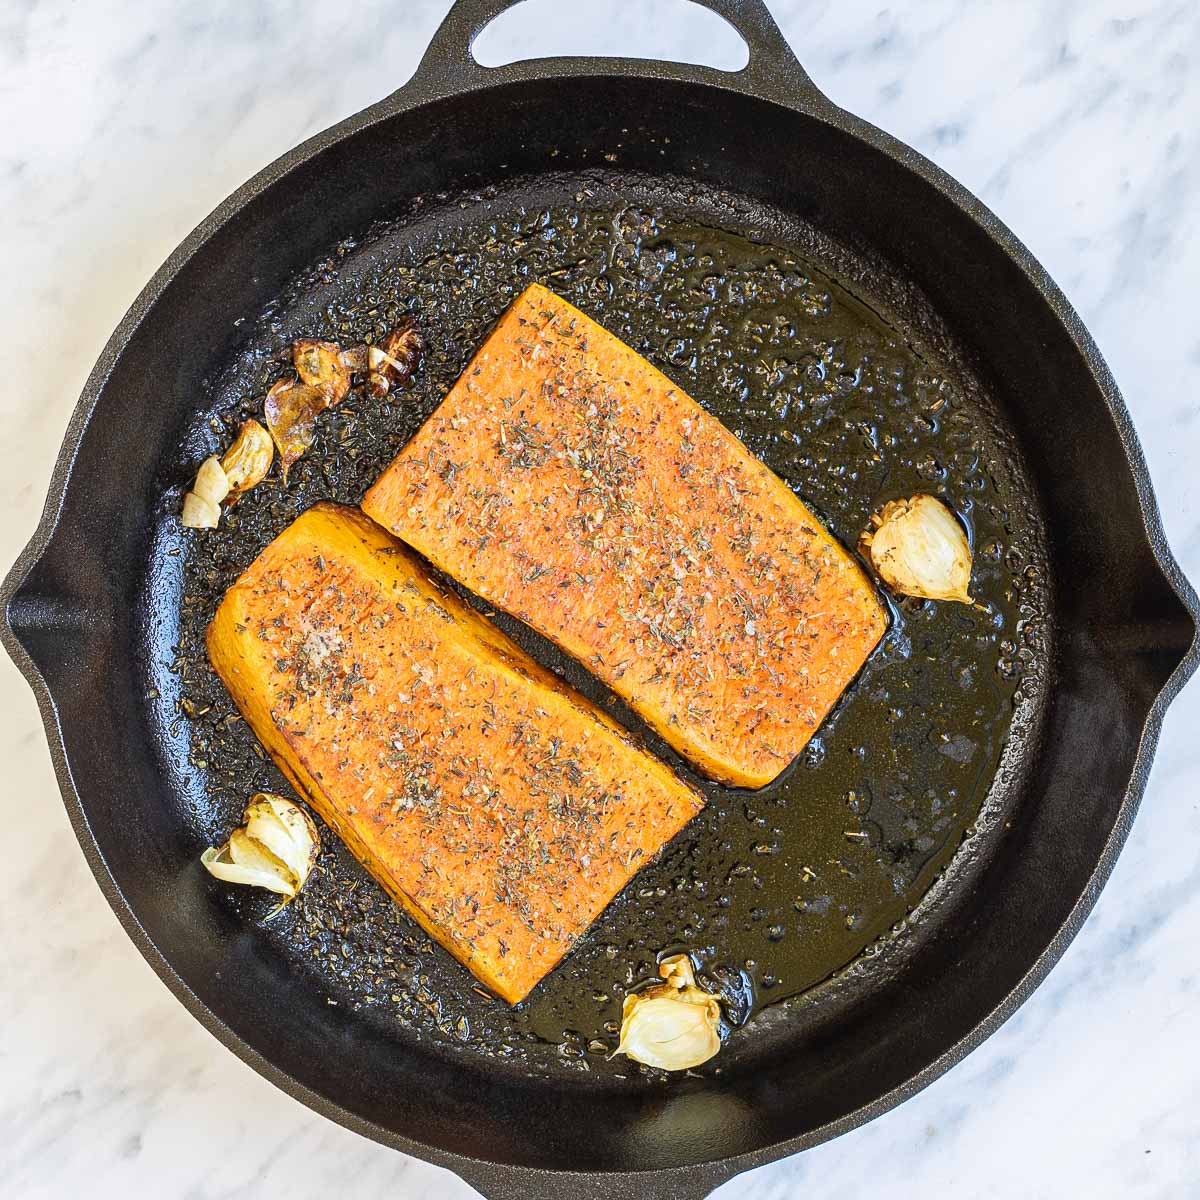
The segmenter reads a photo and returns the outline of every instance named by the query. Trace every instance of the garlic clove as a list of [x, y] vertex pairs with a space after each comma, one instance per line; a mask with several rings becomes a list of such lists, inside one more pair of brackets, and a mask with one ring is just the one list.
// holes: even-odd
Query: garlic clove
[[415, 374], [426, 349], [426, 339], [411, 317], [405, 317], [383, 339], [382, 348], [387, 357], [387, 369], [394, 374], [395, 378], [388, 381], [394, 383], [405, 382]]
[[290, 834], [266, 804], [251, 804], [245, 811], [245, 837], [277, 859], [282, 867], [295, 879], [296, 874], [291, 861], [294, 856], [294, 847]]
[[308, 814], [283, 798], [267, 793], [260, 793], [253, 797], [245, 812], [245, 827], [247, 835], [258, 842], [284, 864], [297, 882], [297, 886], [302, 886], [315, 863], [319, 846], [316, 828]]
[[220, 517], [220, 508], [216, 505], [192, 492], [187, 492], [184, 497], [181, 515], [181, 524], [188, 528], [217, 528]]
[[256, 886], [291, 898], [296, 894], [293, 885], [276, 870], [263, 870], [232, 862], [229, 853], [229, 845], [218, 848], [209, 848], [201, 855], [201, 863], [213, 876], [226, 882], [249, 886]]
[[293, 342], [293, 363], [303, 383], [324, 392], [330, 406], [338, 404], [347, 394], [351, 384], [350, 367], [342, 361], [340, 348], [336, 343], [306, 338]]
[[338, 357], [340, 362], [349, 372], [362, 373], [368, 371], [368, 346], [360, 343], [341, 350]]
[[379, 345], [373, 345], [366, 348], [366, 366], [369, 373], [368, 382], [368, 393], [376, 397], [383, 397], [396, 384], [405, 382], [411, 378], [418, 368], [426, 346], [424, 337], [411, 318], [406, 318], [387, 334]]
[[[681, 991], [703, 991], [697, 986], [693, 965], [689, 956], [685, 954], [677, 954], [664, 959], [659, 965], [659, 972], [664, 981]], [[709, 996], [708, 992], [702, 995]]]
[[257, 420], [249, 419], [242, 423], [237, 437], [221, 460], [221, 465], [226, 474], [231, 494], [236, 495], [249, 490], [262, 481], [270, 469], [274, 455], [274, 447], [270, 434]]
[[871, 527], [863, 533], [859, 543], [881, 580], [890, 588], [902, 594], [924, 598], [972, 603], [969, 591], [972, 562], [971, 550], [962, 526], [952, 511], [935, 496], [920, 494], [905, 500], [891, 501], [871, 518]]
[[285, 378], [276, 382], [269, 391], [264, 401], [264, 414], [267, 427], [280, 454], [283, 480], [286, 486], [289, 468], [311, 447], [314, 439], [317, 417], [330, 405], [326, 391]]
[[211, 456], [203, 462], [198, 470], [191, 492], [214, 506], [219, 506], [229, 494], [230, 487], [228, 478], [219, 460], [215, 456]]
[[398, 373], [406, 371], [405, 365], [394, 358], [380, 346], [372, 345], [367, 348], [367, 366], [370, 371], [381, 371], [388, 368]]
[[684, 1070], [703, 1064], [721, 1049], [720, 1024], [721, 1013], [718, 998], [697, 986], [691, 960], [685, 955], [677, 955], [664, 960], [658, 968], [664, 982], [627, 996], [623, 1005], [620, 1043], [615, 1051], [644, 1064], [666, 1070]]
[[233, 831], [228, 842], [229, 856], [234, 863], [258, 871], [273, 872], [294, 888], [294, 878], [285, 863], [281, 860], [256, 838], [250, 836], [245, 828], [238, 828]]
[[643, 1064], [670, 1071], [685, 1070], [698, 1066], [715, 1056], [721, 1046], [719, 1031], [719, 1007], [714, 999], [710, 1006], [701, 1006], [664, 994], [638, 1001], [636, 996], [626, 998], [636, 1002], [628, 1011], [623, 1010], [622, 1034], [618, 1052]]
[[202, 865], [216, 877], [228, 882], [265, 888], [284, 897], [284, 903], [296, 896], [305, 883], [315, 865], [319, 850], [319, 839], [315, 823], [302, 808], [283, 797], [269, 793], [256, 793], [245, 809], [242, 826], [234, 830], [224, 847], [207, 849], [201, 856]]

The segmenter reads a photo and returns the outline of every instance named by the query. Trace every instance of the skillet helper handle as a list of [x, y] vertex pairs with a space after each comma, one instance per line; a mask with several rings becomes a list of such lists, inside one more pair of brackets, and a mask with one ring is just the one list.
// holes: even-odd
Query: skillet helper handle
[[[749, 51], [749, 62], [741, 71], [729, 72], [708, 67], [679, 65], [700, 81], [736, 80], [747, 90], [767, 98], [795, 103], [798, 93], [806, 93], [814, 99], [824, 99], [793, 52], [763, 0], [691, 0], [726, 20], [745, 42]], [[485, 68], [473, 57], [472, 46], [485, 27], [523, 0], [456, 0], [432, 39], [409, 85], [448, 95], [469, 90], [497, 77], [534, 77], [543, 73], [537, 69], [539, 60], [528, 60], [497, 68]], [[627, 60], [609, 59], [614, 65]]]

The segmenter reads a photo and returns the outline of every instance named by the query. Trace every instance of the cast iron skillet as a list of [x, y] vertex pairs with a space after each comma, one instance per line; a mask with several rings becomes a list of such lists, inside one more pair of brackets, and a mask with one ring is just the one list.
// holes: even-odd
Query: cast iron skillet
[[[40, 528], [3, 586], [4, 643], [38, 696], [67, 809], [102, 890], [147, 960], [199, 1021], [256, 1069], [312, 1108], [374, 1139], [451, 1168], [489, 1196], [700, 1196], [740, 1171], [816, 1144], [864, 1122], [919, 1090], [987, 1037], [1033, 991], [1083, 922], [1112, 867], [1144, 788], [1164, 709], [1196, 666], [1197, 599], [1166, 548], [1145, 465], [1125, 408], [1098, 351], [1057, 287], [993, 215], [930, 162], [825, 100], [798, 65], [760, 0], [701, 0], [742, 32], [752, 53], [741, 73], [636, 60], [560, 59], [481, 69], [470, 54], [473, 37], [513, 0], [460, 0], [439, 30], [414, 79], [399, 92], [287, 154], [219, 206], [158, 271], [113, 336], [87, 383], [63, 445]], [[903, 307], [905, 295], [922, 297], [961, 343], [1016, 434], [1048, 535], [1055, 648], [1049, 697], [1008, 832], [994, 841], [902, 971], [876, 985], [817, 1042], [784, 1043], [765, 1065], [665, 1091], [604, 1095], [480, 1071], [436, 1054], [400, 1054], [290, 980], [286, 963], [241, 949], [234, 972], [228, 939], [196, 887], [179, 886], [187, 869], [169, 779], [152, 749], [136, 650], [164, 631], [143, 629], [150, 510], [207, 373], [237, 349], [235, 317], [257, 314], [300, 271], [345, 237], [406, 209], [412, 198], [584, 171], [621, 142], [623, 167], [681, 190], [691, 181], [794, 215], [872, 266], [868, 286]]]

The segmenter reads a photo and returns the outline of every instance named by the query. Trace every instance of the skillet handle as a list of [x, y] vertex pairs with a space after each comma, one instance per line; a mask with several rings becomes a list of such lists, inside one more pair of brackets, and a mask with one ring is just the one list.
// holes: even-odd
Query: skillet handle
[[[747, 44], [750, 59], [742, 71], [728, 72], [708, 67], [671, 64], [672, 68], [703, 82], [735, 81], [746, 91], [771, 99], [794, 102], [800, 92], [822, 101], [823, 97], [799, 62], [763, 0], [691, 0], [726, 20]], [[435, 33], [408, 87], [443, 96], [473, 89], [499, 79], [535, 78], [546, 74], [546, 64], [555, 60], [527, 60], [496, 68], [481, 67], [472, 52], [473, 44], [487, 25], [523, 0], [457, 0]], [[582, 62], [605, 65], [618, 72], [630, 59], [566, 59], [577, 67]]]

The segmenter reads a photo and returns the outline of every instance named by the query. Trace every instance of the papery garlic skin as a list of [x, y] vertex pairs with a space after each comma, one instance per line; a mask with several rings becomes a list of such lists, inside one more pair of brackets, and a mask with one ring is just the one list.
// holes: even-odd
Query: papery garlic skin
[[664, 982], [626, 997], [623, 1005], [620, 1043], [615, 1051], [644, 1064], [666, 1070], [686, 1070], [710, 1060], [721, 1049], [719, 1000], [697, 986], [691, 961], [686, 955], [677, 955], [664, 960], [658, 968]]
[[861, 537], [860, 544], [881, 580], [891, 589], [902, 594], [923, 598], [973, 603], [969, 590], [972, 565], [971, 550], [962, 526], [953, 512], [939, 498], [920, 493], [906, 500], [891, 501], [871, 518], [871, 526]]
[[283, 797], [270, 793], [257, 793], [252, 797], [245, 811], [242, 824], [221, 848], [209, 848], [201, 855], [201, 863], [210, 873], [226, 882], [264, 888], [283, 896], [285, 904], [296, 896], [311, 872], [319, 853], [319, 836], [313, 820], [302, 808]]

